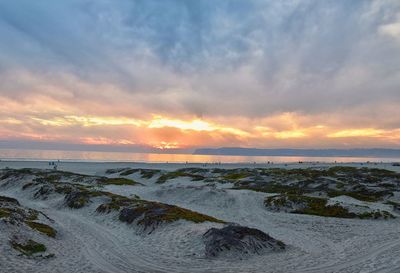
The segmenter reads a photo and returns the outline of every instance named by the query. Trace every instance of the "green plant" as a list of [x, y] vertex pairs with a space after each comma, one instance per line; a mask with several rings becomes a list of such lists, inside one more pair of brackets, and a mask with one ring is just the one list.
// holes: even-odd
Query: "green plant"
[[32, 221], [26, 221], [26, 223], [29, 227], [38, 231], [44, 234], [45, 234], [50, 237], [55, 237], [57, 233], [57, 231], [51, 227], [45, 224], [40, 223]]
[[102, 178], [100, 181], [101, 184], [106, 185], [136, 185], [141, 184], [133, 180], [125, 178]]
[[19, 243], [13, 240], [13, 241], [10, 242], [12, 247], [16, 250], [27, 256], [31, 256], [34, 254], [47, 251], [46, 250], [46, 246], [42, 244], [32, 240], [28, 240], [27, 242], [23, 243]]

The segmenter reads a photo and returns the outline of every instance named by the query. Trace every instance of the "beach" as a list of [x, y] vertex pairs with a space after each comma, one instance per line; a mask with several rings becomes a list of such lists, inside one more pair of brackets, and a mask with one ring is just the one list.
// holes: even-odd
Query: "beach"
[[[58, 232], [54, 239], [34, 233], [34, 239], [44, 243], [54, 257], [43, 259], [24, 258], [17, 254], [7, 243], [7, 237], [15, 233], [32, 234], [26, 230], [10, 229], [2, 222], [0, 239], [2, 255], [0, 272], [189, 272], [397, 272], [400, 267], [400, 225], [397, 212], [384, 202], [372, 202], [362, 201], [346, 196], [339, 196], [329, 199], [354, 208], [360, 206], [390, 212], [396, 219], [348, 219], [271, 211], [264, 206], [266, 198], [277, 194], [234, 187], [247, 180], [236, 175], [238, 170], [270, 170], [279, 169], [290, 170], [307, 169], [328, 170], [333, 167], [350, 167], [349, 171], [360, 168], [376, 168], [398, 172], [400, 168], [389, 163], [369, 163], [324, 164], [318, 163], [263, 164], [156, 164], [142, 163], [56, 162], [57, 172], [47, 161], [1, 161], [0, 166], [4, 177], [8, 168], [15, 169], [0, 185], [0, 195], [17, 199], [21, 205], [39, 211], [51, 220], [42, 219], [43, 223], [47, 222]], [[232, 223], [260, 230], [287, 245], [284, 251], [267, 250], [258, 254], [248, 255], [240, 252], [212, 258], [205, 256], [203, 235], [211, 228], [222, 228], [225, 224], [209, 221], [198, 223], [182, 220], [160, 225], [150, 232], [133, 224], [121, 223], [115, 213], [105, 214], [99, 213], [97, 207], [105, 201], [103, 197], [92, 198], [82, 208], [73, 209], [65, 205], [66, 198], [54, 191], [37, 194], [43, 186], [25, 186], [44, 174], [61, 175], [60, 181], [52, 184], [92, 185], [97, 190], [131, 198], [135, 196], [143, 200], [176, 206], [209, 216], [227, 223]], [[105, 184], [101, 186], [88, 183], [92, 177], [122, 178], [139, 183], [134, 185]], [[69, 172], [84, 175], [81, 180], [73, 178]], [[224, 172], [225, 182], [216, 176], [214, 172]], [[178, 170], [187, 170], [185, 174], [176, 175]], [[211, 177], [217, 177], [219, 182], [212, 181]], [[22, 175], [29, 168], [29, 175]], [[198, 173], [204, 177], [197, 179]], [[153, 170], [146, 173], [141, 170]], [[23, 185], [28, 188], [21, 191]]]

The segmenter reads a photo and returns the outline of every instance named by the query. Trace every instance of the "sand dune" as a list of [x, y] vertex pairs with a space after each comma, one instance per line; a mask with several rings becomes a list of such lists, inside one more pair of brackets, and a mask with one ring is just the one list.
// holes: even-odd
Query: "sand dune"
[[[186, 172], [176, 172], [177, 166], [109, 164], [91, 163], [61, 163], [58, 169], [89, 175], [85, 176], [48, 171], [24, 175], [17, 171], [5, 178], [6, 170], [2, 170], [2, 178], [0, 182], [0, 195], [16, 198], [22, 207], [37, 210], [47, 217], [41, 216], [35, 221], [46, 223], [57, 231], [56, 237], [52, 238], [29, 228], [23, 223], [17, 226], [7, 223], [4, 218], [0, 218], [0, 272], [289, 272], [400, 272], [400, 222], [395, 206], [385, 204], [386, 199], [372, 202], [359, 200], [347, 196], [329, 197], [329, 202], [391, 210], [395, 219], [349, 219], [272, 211], [267, 209], [264, 202], [267, 197], [277, 194], [247, 189], [233, 189], [257, 178], [240, 176], [237, 171], [224, 172], [237, 166], [222, 166], [220, 171], [213, 173], [211, 169], [202, 170], [192, 169]], [[287, 245], [284, 250], [245, 254], [241, 252], [209, 258], [205, 251], [206, 246], [203, 235], [212, 228], [222, 229], [226, 224], [211, 221], [197, 222], [180, 219], [158, 225], [151, 232], [134, 223], [128, 224], [119, 220], [118, 210], [107, 213], [95, 212], [99, 205], [109, 202], [109, 197], [98, 194], [91, 196], [81, 208], [69, 208], [65, 201], [65, 193], [50, 191], [34, 196], [50, 179], [55, 186], [71, 184], [98, 192], [105, 192], [114, 197], [118, 196], [171, 205], [220, 220], [227, 223], [231, 222], [263, 232]], [[28, 237], [47, 246], [46, 252], [28, 257], [16, 251], [9, 242], [15, 235]], [[143, 178], [144, 173], [137, 171], [121, 176], [122, 169], [112, 173], [107, 169], [132, 168], [160, 169], [151, 177]], [[2, 167], [29, 167], [46, 169], [45, 164], [40, 162], [31, 163], [1, 162]], [[99, 177], [123, 178], [141, 183], [134, 185], [106, 184]], [[326, 169], [332, 165], [312, 165], [301, 165], [279, 166], [284, 168], [307, 167]], [[385, 164], [367, 166], [395, 170], [395, 166]], [[393, 195], [387, 200], [397, 200], [397, 187]], [[160, 179], [161, 175], [169, 175], [167, 180]], [[47, 181], [36, 180], [40, 175]], [[23, 186], [33, 182], [37, 185], [33, 185]], [[54, 257], [44, 258], [53, 253]]]

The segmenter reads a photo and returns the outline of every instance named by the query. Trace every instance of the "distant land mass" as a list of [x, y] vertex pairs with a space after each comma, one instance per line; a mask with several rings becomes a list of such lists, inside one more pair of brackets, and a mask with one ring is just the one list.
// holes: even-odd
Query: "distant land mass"
[[317, 157], [379, 157], [396, 158], [400, 158], [400, 149], [371, 148], [365, 149], [268, 149], [250, 148], [228, 147], [224, 147], [220, 148], [208, 148], [196, 149], [194, 153], [196, 155], [216, 155], [239, 156], [294, 156]]

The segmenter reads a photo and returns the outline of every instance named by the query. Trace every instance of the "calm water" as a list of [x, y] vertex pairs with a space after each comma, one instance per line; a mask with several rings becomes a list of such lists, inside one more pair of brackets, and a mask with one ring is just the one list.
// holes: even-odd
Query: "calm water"
[[0, 160], [55, 160], [82, 161], [107, 162], [137, 162], [160, 163], [168, 162], [173, 163], [181, 163], [185, 162], [196, 163], [210, 163], [214, 162], [229, 163], [248, 163], [253, 162], [262, 163], [270, 161], [275, 163], [282, 162], [296, 162], [300, 161], [307, 162], [366, 162], [398, 162], [399, 158], [371, 158], [349, 157], [292, 157], [288, 156], [284, 157], [274, 156], [224, 156], [202, 155], [180, 154], [158, 154], [136, 153], [103, 152], [85, 151], [70, 151], [48, 150], [29, 150], [7, 149], [0, 149]]

